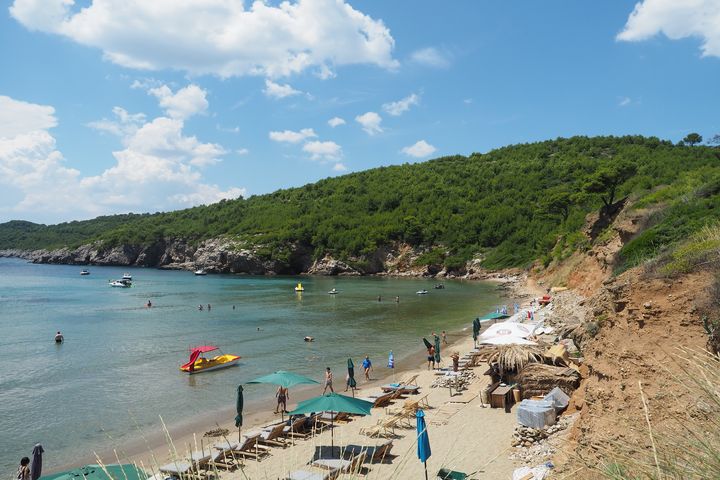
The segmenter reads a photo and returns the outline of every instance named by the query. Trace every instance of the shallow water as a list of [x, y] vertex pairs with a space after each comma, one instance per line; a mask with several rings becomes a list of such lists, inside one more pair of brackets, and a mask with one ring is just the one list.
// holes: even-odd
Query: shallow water
[[[20, 260], [0, 258], [0, 343], [4, 366], [0, 375], [0, 471], [11, 472], [37, 441], [45, 446], [45, 470], [124, 442], [140, 428], [157, 428], [159, 414], [169, 425], [200, 413], [233, 405], [237, 384], [279, 369], [291, 370], [321, 380], [326, 364], [336, 372], [336, 383], [343, 383], [348, 355], [358, 364], [366, 352], [373, 359], [376, 371], [385, 372], [388, 352], [392, 349], [398, 359], [422, 346], [422, 338], [432, 331], [455, 330], [469, 324], [475, 316], [493, 310], [501, 300], [492, 283], [449, 281], [444, 290], [433, 290], [434, 280], [354, 277], [259, 277], [224, 275], [197, 277], [189, 272], [90, 266], [90, 276], [79, 276], [80, 266], [32, 265]], [[190, 345], [211, 344], [243, 357], [238, 367], [191, 376], [178, 372], [178, 366], [186, 361]], [[132, 289], [109, 288], [108, 279], [119, 278], [126, 270], [134, 276]], [[254, 386], [244, 389], [249, 401], [268, 394], [269, 386]], [[66, 340], [61, 346], [52, 342], [56, 330], [62, 330]], [[307, 290], [300, 296], [292, 290], [299, 280]], [[198, 311], [197, 305], [210, 303], [213, 309]], [[302, 341], [307, 334], [315, 337], [313, 344]], [[430, 293], [422, 296], [413, 292], [424, 288]], [[340, 291], [338, 295], [326, 294], [332, 287]], [[144, 306], [151, 299], [153, 308]]]

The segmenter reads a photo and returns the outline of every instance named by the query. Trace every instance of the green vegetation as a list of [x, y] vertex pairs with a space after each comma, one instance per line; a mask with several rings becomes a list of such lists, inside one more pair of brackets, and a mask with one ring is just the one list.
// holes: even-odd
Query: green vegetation
[[282, 261], [289, 259], [291, 245], [301, 245], [317, 257], [328, 253], [337, 258], [360, 261], [380, 247], [403, 242], [428, 252], [416, 261], [420, 264], [441, 263], [450, 268], [459, 268], [474, 255], [483, 254], [486, 268], [525, 266], [539, 257], [548, 262], [568, 255], [572, 250], [588, 246], [581, 232], [586, 214], [601, 207], [607, 209], [618, 199], [631, 194], [644, 205], [669, 204], [668, 209], [657, 218], [647, 237], [636, 239], [623, 253], [627, 265], [701, 229], [720, 201], [720, 148], [676, 145], [653, 137], [628, 136], [624, 137], [578, 137], [511, 146], [480, 154], [445, 157], [419, 164], [384, 167], [328, 179], [297, 188], [168, 213], [109, 216], [87, 221], [47, 226], [15, 221], [0, 225], [0, 248], [38, 249], [98, 242], [108, 247], [122, 244], [148, 245], [182, 237], [192, 242], [225, 235], [260, 248], [264, 256]]

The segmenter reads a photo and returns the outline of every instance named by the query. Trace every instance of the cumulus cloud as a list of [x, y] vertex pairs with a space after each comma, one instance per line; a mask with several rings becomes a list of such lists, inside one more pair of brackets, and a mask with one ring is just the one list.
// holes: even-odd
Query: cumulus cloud
[[206, 97], [207, 92], [196, 85], [192, 84], [173, 93], [171, 89], [166, 85], [149, 89], [148, 93], [154, 96], [158, 99], [160, 107], [164, 109], [169, 116], [173, 118], [184, 119], [199, 113], [203, 113], [207, 110], [208, 104]]
[[317, 135], [312, 128], [306, 128], [302, 129], [298, 132], [290, 130], [278, 131], [273, 131], [269, 132], [269, 138], [273, 141], [277, 142], [292, 143], [298, 143], [306, 139], [311, 138], [317, 137]]
[[[244, 189], [234, 187], [224, 190], [216, 185], [204, 182], [201, 169], [218, 161], [226, 152], [221, 145], [203, 142], [183, 132], [184, 119], [162, 116], [146, 121], [144, 114], [132, 114], [119, 107], [113, 109], [114, 118], [93, 122], [92, 127], [120, 136], [123, 148], [112, 153], [116, 163], [95, 176], [83, 176], [80, 171], [65, 165], [65, 160], [49, 130], [57, 124], [52, 107], [32, 104], [0, 97], [2, 104], [33, 112], [36, 119], [24, 123], [25, 132], [16, 127], [0, 129], [0, 185], [6, 185], [0, 215], [29, 218], [38, 221], [53, 221], [132, 211], [151, 211], [171, 209], [218, 201], [224, 198], [235, 198], [244, 193]], [[6, 108], [0, 108], [0, 120], [9, 112]], [[186, 108], [180, 117], [188, 113]]]
[[55, 111], [52, 106], [39, 105], [16, 100], [9, 97], [0, 95], [0, 138], [11, 138], [29, 132], [49, 129], [57, 125], [57, 121], [54, 115]]
[[330, 141], [312, 141], [304, 144], [302, 150], [311, 155], [311, 159], [316, 160], [335, 160], [342, 157], [342, 150], [341, 146], [334, 142]]
[[333, 171], [339, 172], [343, 172], [348, 170], [347, 166], [344, 164], [340, 162], [333, 164]]
[[622, 32], [617, 35], [617, 39], [623, 41], [642, 41], [661, 33], [673, 40], [691, 37], [696, 37], [702, 40], [701, 48], [703, 56], [720, 56], [720, 3], [716, 0], [643, 0], [635, 5], [634, 11], [630, 15]]
[[236, 152], [239, 156], [243, 156], [249, 154], [249, 149], [245, 148], [241, 148], [237, 150], [236, 151]]
[[272, 81], [266, 78], [265, 84], [265, 88], [263, 91], [268, 97], [272, 98], [281, 99], [292, 96], [301, 94], [302, 92], [293, 88], [293, 87], [288, 84], [279, 84]]
[[328, 125], [334, 128], [338, 126], [346, 124], [345, 120], [339, 117], [334, 117], [329, 120], [328, 121]]
[[425, 66], [436, 68], [446, 68], [450, 66], [450, 59], [448, 54], [440, 51], [438, 49], [431, 47], [426, 48], [414, 51], [411, 55], [411, 60], [415, 63]]
[[404, 147], [401, 152], [409, 156], [417, 158], [422, 158], [431, 155], [437, 151], [435, 147], [428, 143], [424, 140], [421, 140], [410, 146]]
[[101, 49], [106, 59], [124, 67], [149, 70], [173, 69], [195, 74], [214, 74], [224, 77], [247, 75], [261, 75], [273, 78], [302, 72], [309, 68], [328, 78], [333, 75], [329, 65], [372, 64], [392, 70], [399, 64], [392, 56], [394, 40], [384, 23], [361, 12], [342, 0], [309, 0], [277, 2], [226, 0], [152, 0], [90, 0], [81, 7], [71, 0], [14, 0], [10, 10], [12, 17], [31, 30], [59, 35], [86, 46]]
[[393, 116], [399, 116], [408, 110], [411, 106], [419, 104], [420, 97], [414, 93], [396, 102], [387, 103], [382, 105], [383, 110], [387, 113]]
[[362, 127], [364, 131], [370, 135], [373, 135], [384, 132], [380, 125], [382, 121], [382, 117], [375, 112], [366, 112], [365, 114], [359, 115], [354, 118]]

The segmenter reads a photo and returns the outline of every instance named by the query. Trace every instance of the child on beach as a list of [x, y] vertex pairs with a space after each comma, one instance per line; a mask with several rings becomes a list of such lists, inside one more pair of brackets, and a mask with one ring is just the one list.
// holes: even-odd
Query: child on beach
[[447, 345], [447, 335], [445, 330], [443, 330], [441, 334], [442, 338], [442, 341], [443, 345]]
[[332, 393], [334, 393], [334, 392], [332, 384], [332, 378], [333, 376], [330, 367], [326, 367], [325, 378], [325, 384], [323, 392], [323, 396], [328, 388], [329, 388]]

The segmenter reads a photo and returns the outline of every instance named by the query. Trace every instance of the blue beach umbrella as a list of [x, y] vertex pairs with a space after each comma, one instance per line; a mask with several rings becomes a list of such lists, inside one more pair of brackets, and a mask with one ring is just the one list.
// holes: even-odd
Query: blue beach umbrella
[[418, 409], [416, 413], [417, 423], [417, 454], [420, 461], [424, 463], [426, 480], [428, 479], [427, 472], [427, 460], [431, 455], [431, 450], [427, 430], [424, 411], [422, 409]]

